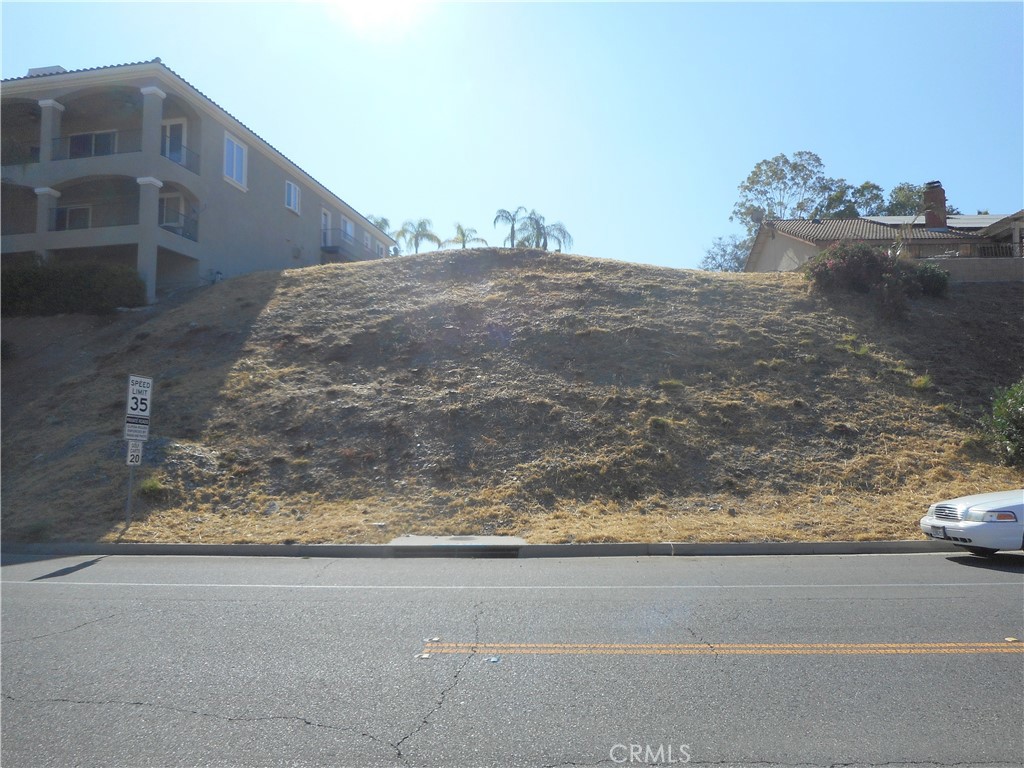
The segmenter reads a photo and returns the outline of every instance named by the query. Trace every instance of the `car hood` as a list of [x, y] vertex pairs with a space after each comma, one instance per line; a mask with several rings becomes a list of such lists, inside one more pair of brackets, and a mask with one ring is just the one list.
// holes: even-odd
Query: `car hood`
[[1024, 489], [1011, 490], [985, 493], [966, 496], [937, 503], [941, 504], [955, 506], [962, 509], [966, 508], [979, 509], [987, 511], [999, 509], [1007, 509], [1024, 510]]

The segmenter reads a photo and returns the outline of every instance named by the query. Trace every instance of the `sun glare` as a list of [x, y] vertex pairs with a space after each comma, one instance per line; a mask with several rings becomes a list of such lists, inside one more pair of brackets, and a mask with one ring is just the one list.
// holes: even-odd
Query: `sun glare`
[[330, 0], [325, 4], [330, 14], [358, 33], [365, 34], [394, 34], [404, 31], [422, 18], [432, 4], [427, 0]]

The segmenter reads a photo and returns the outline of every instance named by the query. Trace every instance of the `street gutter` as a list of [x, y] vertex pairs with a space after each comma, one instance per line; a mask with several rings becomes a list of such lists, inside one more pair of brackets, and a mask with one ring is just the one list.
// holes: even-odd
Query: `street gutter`
[[748, 542], [710, 543], [615, 543], [532, 545], [517, 540], [504, 543], [490, 536], [485, 542], [453, 541], [441, 538], [431, 543], [392, 543], [384, 545], [284, 544], [103, 543], [97, 542], [7, 543], [2, 544], [2, 555], [55, 556], [106, 555], [222, 556], [328, 558], [519, 558], [626, 557], [679, 556], [699, 557], [738, 556], [908, 554], [954, 552], [961, 551], [949, 543], [927, 540], [844, 542]]

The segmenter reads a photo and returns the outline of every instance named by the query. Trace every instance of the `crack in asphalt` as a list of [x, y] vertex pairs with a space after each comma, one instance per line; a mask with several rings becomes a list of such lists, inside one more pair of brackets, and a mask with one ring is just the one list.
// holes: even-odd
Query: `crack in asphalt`
[[235, 716], [175, 706], [142, 701], [102, 700], [59, 698], [35, 699], [16, 697], [9, 694], [3, 694], [3, 699], [15, 703], [50, 704], [63, 704], [105, 706], [143, 707], [235, 723], [251, 723], [277, 721], [293, 721], [311, 727], [357, 734], [375, 743], [392, 747], [393, 745], [367, 732], [362, 732], [355, 728], [318, 722], [305, 717], [294, 715]]
[[4, 644], [8, 644], [31, 641], [55, 636], [70, 633], [87, 626], [119, 617], [133, 614], [139, 612], [122, 612], [90, 620], [82, 623], [70, 628], [46, 633], [39, 635], [21, 638], [17, 638], [11, 639], [5, 636], [3, 640]]
[[451, 682], [440, 691], [437, 701], [431, 709], [414, 729], [391, 746], [396, 749], [398, 759], [403, 760], [407, 757], [402, 751], [402, 746], [430, 723], [430, 719], [442, 708], [448, 695], [458, 684], [462, 673], [477, 654], [475, 646], [480, 643], [480, 620], [483, 614], [482, 602], [474, 605], [475, 613], [473, 617], [474, 631], [473, 649], [455, 671]]

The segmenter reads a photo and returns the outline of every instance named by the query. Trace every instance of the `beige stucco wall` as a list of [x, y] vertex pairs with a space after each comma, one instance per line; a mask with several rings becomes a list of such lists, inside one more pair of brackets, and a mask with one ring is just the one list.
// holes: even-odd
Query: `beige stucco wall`
[[798, 269], [821, 250], [814, 245], [777, 232], [774, 237], [765, 237], [763, 241], [763, 247], [754, 262], [747, 265], [747, 271], [792, 271]]
[[950, 273], [951, 282], [1024, 282], [1024, 258], [956, 258], [954, 259], [922, 259], [921, 261], [929, 262]]

